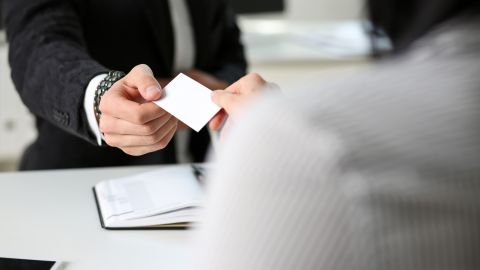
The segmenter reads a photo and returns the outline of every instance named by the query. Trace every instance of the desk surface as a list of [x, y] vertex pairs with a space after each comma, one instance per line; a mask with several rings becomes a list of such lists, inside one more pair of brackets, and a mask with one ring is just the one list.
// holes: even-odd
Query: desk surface
[[102, 180], [144, 172], [158, 167], [134, 167], [132, 168], [119, 168], [53, 171], [18, 173], [0, 173], [0, 257], [11, 257], [61, 260], [67, 262], [66, 270], [93, 270], [100, 269], [104, 270], [141, 269], [189, 269], [193, 231], [108, 231], [101, 228], [92, 192], [92, 186]]

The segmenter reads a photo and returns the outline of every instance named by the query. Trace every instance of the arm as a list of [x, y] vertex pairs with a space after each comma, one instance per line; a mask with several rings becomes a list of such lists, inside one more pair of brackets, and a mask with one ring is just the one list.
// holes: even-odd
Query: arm
[[[58, 0], [8, 0], [5, 4], [6, 11], [7, 35], [10, 42], [10, 61], [14, 83], [23, 101], [35, 115], [53, 123], [64, 130], [96, 144], [100, 130], [105, 135], [105, 141], [111, 146], [116, 147], [131, 155], [141, 155], [162, 149], [170, 142], [177, 126], [177, 120], [154, 104], [147, 102], [161, 98], [161, 89], [150, 68], [144, 65], [137, 66], [123, 79], [114, 84], [101, 100], [100, 109], [103, 113], [99, 123], [99, 130], [90, 116], [90, 126], [87, 114], [93, 111], [92, 91], [96, 75], [107, 73], [107, 69], [99, 64], [89, 56], [83, 36], [80, 21], [70, 1]], [[88, 87], [90, 95], [86, 97], [85, 92]]]
[[284, 102], [269, 102], [267, 106], [256, 107], [241, 117], [218, 154], [216, 169], [210, 180], [206, 215], [201, 226], [198, 254], [196, 269], [279, 269], [364, 269], [355, 267], [355, 252], [360, 252], [350, 225], [351, 217], [348, 202], [342, 192], [343, 174], [341, 163], [343, 159], [343, 145], [334, 134], [318, 126], [313, 126], [309, 117], [303, 116], [291, 108], [291, 104]]
[[13, 81], [23, 101], [33, 114], [52, 123], [68, 132], [76, 135], [95, 143], [95, 137], [89, 131], [88, 123], [83, 106], [85, 89], [92, 78], [99, 74], [107, 72], [107, 69], [92, 59], [87, 52], [80, 21], [70, 1], [42, 0], [6, 0], [4, 4], [6, 18], [7, 36], [10, 46], [9, 56]]

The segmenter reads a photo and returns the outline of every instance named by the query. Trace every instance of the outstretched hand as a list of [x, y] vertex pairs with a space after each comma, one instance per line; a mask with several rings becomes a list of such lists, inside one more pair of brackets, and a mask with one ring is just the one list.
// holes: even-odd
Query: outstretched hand
[[[227, 116], [235, 117], [235, 114], [242, 110], [242, 107], [249, 101], [256, 96], [259, 91], [266, 86], [267, 82], [259, 75], [255, 73], [252, 73], [245, 76], [224, 90], [217, 90], [212, 93], [212, 101], [223, 109], [210, 121], [210, 129], [217, 130], [221, 128]], [[226, 125], [230, 125], [227, 121]]]

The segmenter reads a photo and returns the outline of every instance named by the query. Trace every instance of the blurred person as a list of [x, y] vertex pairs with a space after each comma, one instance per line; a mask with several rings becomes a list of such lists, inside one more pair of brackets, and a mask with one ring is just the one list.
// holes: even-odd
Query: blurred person
[[[234, 122], [218, 155], [217, 170], [212, 174], [205, 220], [200, 229], [200, 244], [196, 269], [277, 269], [353, 269], [357, 270], [392, 269], [480, 269], [480, 182], [480, 8], [477, 1], [442, 0], [435, 1], [369, 0], [368, 9], [376, 34], [385, 33], [393, 42], [393, 51], [364, 73], [331, 81], [303, 81], [295, 91], [286, 91], [282, 98], [271, 94], [259, 98], [264, 81], [259, 75], [249, 75], [223, 92], [216, 92], [212, 98], [229, 113]], [[218, 128], [220, 114], [210, 125]]]
[[[177, 162], [174, 147], [170, 141], [177, 130], [178, 120], [149, 101], [162, 97], [162, 88], [179, 72], [183, 72], [211, 89], [222, 89], [245, 74], [246, 64], [234, 15], [224, 0], [156, 0], [122, 1], [102, 0], [94, 1], [72, 0], [5, 0], [3, 5], [9, 45], [9, 57], [13, 80], [22, 100], [35, 117], [38, 136], [23, 154], [20, 166], [21, 170], [156, 164]], [[201, 161], [208, 144], [208, 133], [204, 131], [191, 137], [190, 146], [194, 161]], [[124, 77], [124, 73], [115, 71], [130, 72]]]

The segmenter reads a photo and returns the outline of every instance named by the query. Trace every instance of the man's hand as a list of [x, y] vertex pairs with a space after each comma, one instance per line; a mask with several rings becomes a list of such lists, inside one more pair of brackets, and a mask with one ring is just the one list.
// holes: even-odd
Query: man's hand
[[165, 148], [171, 140], [177, 129], [178, 120], [156, 105], [152, 102], [161, 98], [162, 94], [162, 89], [149, 67], [145, 65], [139, 65], [134, 68], [125, 77], [114, 84], [104, 95], [101, 100], [100, 107], [102, 115], [99, 121], [100, 130], [104, 133], [105, 140], [108, 145], [119, 148], [129, 155], [137, 156], [156, 151]]
[[257, 94], [259, 90], [266, 86], [267, 82], [259, 75], [255, 73], [252, 73], [245, 76], [224, 90], [217, 90], [212, 93], [212, 99], [218, 106], [222, 107], [223, 110], [218, 113], [210, 122], [210, 129], [217, 130], [221, 127], [227, 116], [235, 115], [239, 111], [240, 111], [245, 104]]

